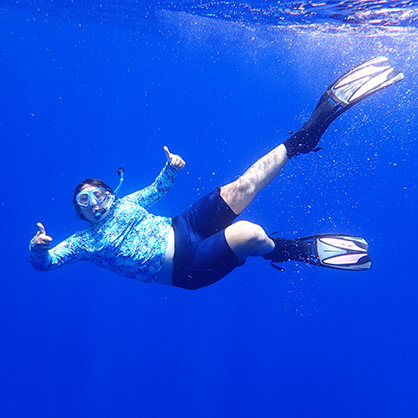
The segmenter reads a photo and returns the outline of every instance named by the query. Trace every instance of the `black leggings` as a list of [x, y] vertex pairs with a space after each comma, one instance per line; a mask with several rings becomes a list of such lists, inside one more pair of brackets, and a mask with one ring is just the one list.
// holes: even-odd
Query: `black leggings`
[[185, 211], [174, 218], [172, 224], [175, 235], [175, 247], [173, 277], [173, 286], [181, 287], [187, 289], [198, 289], [212, 284], [224, 277], [237, 267], [242, 264], [227, 243], [225, 236], [225, 228], [232, 224], [237, 217], [220, 195], [220, 187], [216, 189], [201, 199]]

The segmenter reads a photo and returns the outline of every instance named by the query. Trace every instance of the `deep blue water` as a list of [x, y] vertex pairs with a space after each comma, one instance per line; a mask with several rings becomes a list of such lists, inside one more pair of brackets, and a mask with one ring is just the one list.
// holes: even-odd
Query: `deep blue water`
[[[0, 316], [0, 416], [5, 417], [405, 417], [417, 417], [418, 352], [417, 215], [417, 29], [417, 2], [281, 2], [115, 2], [0, 1], [0, 123], [2, 183], [0, 206], [2, 222]], [[241, 217], [290, 238], [324, 231], [357, 234], [369, 240], [374, 266], [369, 272], [350, 273], [287, 262], [285, 273], [275, 271], [262, 259], [252, 259], [217, 284], [195, 292], [129, 280], [83, 262], [44, 274], [33, 270], [27, 260], [27, 246], [42, 221], [55, 244], [87, 225], [76, 219], [71, 202], [73, 189], [82, 178], [97, 177], [117, 186], [116, 168], [124, 165], [126, 174], [122, 196], [149, 185], [165, 163], [164, 144], [188, 162], [170, 193], [151, 212], [172, 217], [207, 192], [236, 178], [256, 159], [288, 137], [286, 130], [297, 130], [309, 116], [323, 90], [339, 74], [363, 60], [378, 55], [388, 56], [405, 74], [404, 81], [362, 102], [338, 119], [322, 138], [323, 151], [292, 160]]]

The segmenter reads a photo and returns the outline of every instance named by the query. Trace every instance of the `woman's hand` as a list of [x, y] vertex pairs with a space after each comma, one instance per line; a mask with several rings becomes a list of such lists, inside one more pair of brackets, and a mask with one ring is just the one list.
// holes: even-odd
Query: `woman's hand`
[[167, 160], [170, 164], [170, 165], [179, 170], [183, 169], [186, 163], [185, 162], [180, 156], [170, 153], [170, 152], [167, 146], [164, 146], [164, 150], [166, 154]]
[[52, 241], [51, 237], [46, 235], [46, 232], [44, 227], [42, 223], [37, 223], [39, 230], [35, 237], [32, 240], [32, 245], [34, 250], [39, 253], [43, 253], [49, 250]]

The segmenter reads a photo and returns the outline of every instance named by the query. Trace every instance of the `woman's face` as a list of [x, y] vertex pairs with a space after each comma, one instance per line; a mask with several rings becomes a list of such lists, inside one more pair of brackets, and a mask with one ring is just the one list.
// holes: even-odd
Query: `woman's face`
[[102, 220], [108, 215], [108, 211], [104, 212], [99, 220], [95, 220], [95, 215], [99, 210], [103, 208], [106, 203], [108, 198], [108, 194], [101, 189], [96, 186], [90, 185], [84, 185], [79, 194], [83, 191], [82, 197], [87, 206], [83, 206], [79, 205], [81, 214], [92, 224], [94, 224]]

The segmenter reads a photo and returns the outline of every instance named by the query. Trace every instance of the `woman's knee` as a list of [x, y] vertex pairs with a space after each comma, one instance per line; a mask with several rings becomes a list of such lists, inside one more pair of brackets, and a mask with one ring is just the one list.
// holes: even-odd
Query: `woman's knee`
[[256, 224], [246, 221], [240, 221], [235, 223], [226, 229], [225, 233], [228, 244], [234, 252], [240, 259], [244, 259], [249, 256], [257, 256], [272, 251], [274, 245], [268, 237], [262, 227]]
[[239, 221], [234, 224], [235, 226], [236, 224], [237, 232], [245, 242], [250, 242], [259, 243], [265, 240], [267, 236], [264, 230], [260, 225], [247, 221]]

